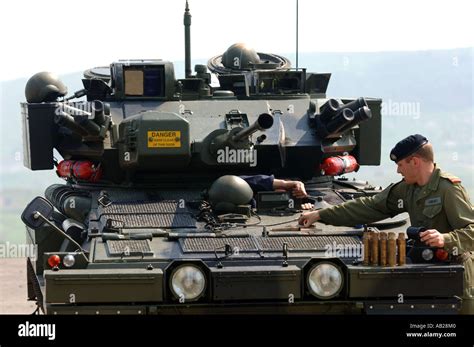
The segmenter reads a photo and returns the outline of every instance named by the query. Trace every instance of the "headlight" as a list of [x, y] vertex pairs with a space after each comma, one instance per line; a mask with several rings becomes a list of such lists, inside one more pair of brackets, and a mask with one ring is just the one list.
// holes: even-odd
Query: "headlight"
[[318, 298], [325, 299], [329, 299], [335, 296], [339, 293], [342, 288], [343, 282], [343, 277], [342, 272], [340, 268], [331, 263], [318, 263], [309, 271], [308, 278], [308, 287], [312, 295]]
[[68, 255], [64, 256], [63, 261], [64, 266], [69, 268], [75, 265], [75, 259], [74, 255], [70, 254], [66, 254]]
[[172, 292], [177, 298], [186, 300], [187, 301], [191, 301], [195, 300], [200, 297], [203, 293], [206, 285], [206, 281], [205, 276], [201, 269], [196, 266], [187, 264], [177, 267], [173, 272], [171, 276], [171, 280], [170, 284]]
[[433, 259], [434, 255], [433, 251], [432, 250], [427, 248], [422, 251], [422, 258], [426, 261], [431, 261]]

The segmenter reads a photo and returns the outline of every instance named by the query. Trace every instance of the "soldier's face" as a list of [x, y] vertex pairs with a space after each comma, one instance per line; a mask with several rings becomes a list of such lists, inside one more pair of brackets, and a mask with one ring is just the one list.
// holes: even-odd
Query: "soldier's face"
[[417, 180], [417, 172], [415, 162], [412, 157], [411, 159], [406, 160], [404, 159], [400, 160], [397, 164], [397, 173], [401, 174], [404, 178], [405, 182], [408, 184], [414, 184]]

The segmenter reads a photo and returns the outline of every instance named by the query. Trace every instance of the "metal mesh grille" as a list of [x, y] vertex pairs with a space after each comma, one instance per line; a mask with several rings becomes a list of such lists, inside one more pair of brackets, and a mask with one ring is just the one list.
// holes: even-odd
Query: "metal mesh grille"
[[189, 201], [193, 200], [200, 199], [200, 192], [190, 192], [181, 190], [173, 191], [155, 191], [149, 190], [145, 191], [135, 190], [117, 190], [111, 189], [106, 191], [113, 203], [123, 203], [139, 201], [147, 201], [174, 200], [178, 201], [180, 200]]
[[313, 250], [322, 251], [326, 250], [329, 244], [332, 248], [334, 244], [347, 246], [354, 245], [360, 245], [361, 243], [359, 238], [355, 236], [301, 236], [299, 237], [267, 237], [265, 238], [261, 237], [257, 239], [259, 244], [264, 251], [278, 251], [283, 249], [283, 243], [287, 243], [290, 250], [302, 251]]
[[139, 256], [143, 255], [144, 256], [153, 254], [150, 247], [148, 240], [108, 240], [107, 245], [110, 256], [135, 256], [139, 255]]
[[107, 214], [122, 214], [157, 213], [171, 213], [188, 212], [186, 208], [179, 208], [179, 202], [171, 200], [166, 201], [153, 202], [135, 203], [114, 203], [109, 206], [105, 207], [101, 207], [102, 213]]
[[356, 236], [298, 236], [294, 237], [267, 237], [245, 238], [189, 238], [179, 240], [184, 253], [213, 252], [218, 249], [223, 253], [225, 244], [229, 244], [232, 249], [238, 248], [239, 252], [254, 252], [258, 250], [267, 251], [279, 251], [283, 249], [283, 244], [287, 242], [289, 249], [296, 251], [325, 251], [328, 245], [332, 247], [339, 245], [346, 247], [361, 244], [360, 239]]
[[253, 252], [257, 251], [257, 246], [252, 238], [201, 238], [195, 237], [197, 238], [192, 238], [180, 239], [180, 244], [182, 248], [183, 252], [187, 253], [212, 252], [216, 251], [219, 252], [223, 252], [226, 244], [230, 245], [233, 250], [237, 248], [239, 252]]
[[190, 214], [174, 214], [170, 213], [168, 214], [108, 214], [102, 215], [100, 219], [102, 223], [109, 223], [108, 226], [112, 228], [193, 228], [196, 226], [196, 222]]

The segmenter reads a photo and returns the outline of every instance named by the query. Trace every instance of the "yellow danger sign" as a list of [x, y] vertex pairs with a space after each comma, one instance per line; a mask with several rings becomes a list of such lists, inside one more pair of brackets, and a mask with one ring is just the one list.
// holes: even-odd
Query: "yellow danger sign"
[[148, 141], [148, 148], [177, 148], [181, 147], [181, 131], [147, 131]]

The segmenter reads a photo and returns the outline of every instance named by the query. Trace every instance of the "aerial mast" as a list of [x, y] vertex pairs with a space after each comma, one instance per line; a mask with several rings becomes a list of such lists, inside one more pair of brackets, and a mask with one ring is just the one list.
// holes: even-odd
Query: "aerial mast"
[[190, 77], [192, 73], [191, 66], [191, 38], [190, 33], [191, 19], [191, 15], [189, 10], [188, 1], [186, 0], [186, 4], [184, 16], [185, 36], [185, 76], [186, 78]]
[[299, 27], [299, 7], [298, 0], [296, 0], [296, 69], [298, 69], [298, 53], [299, 49], [298, 45]]

